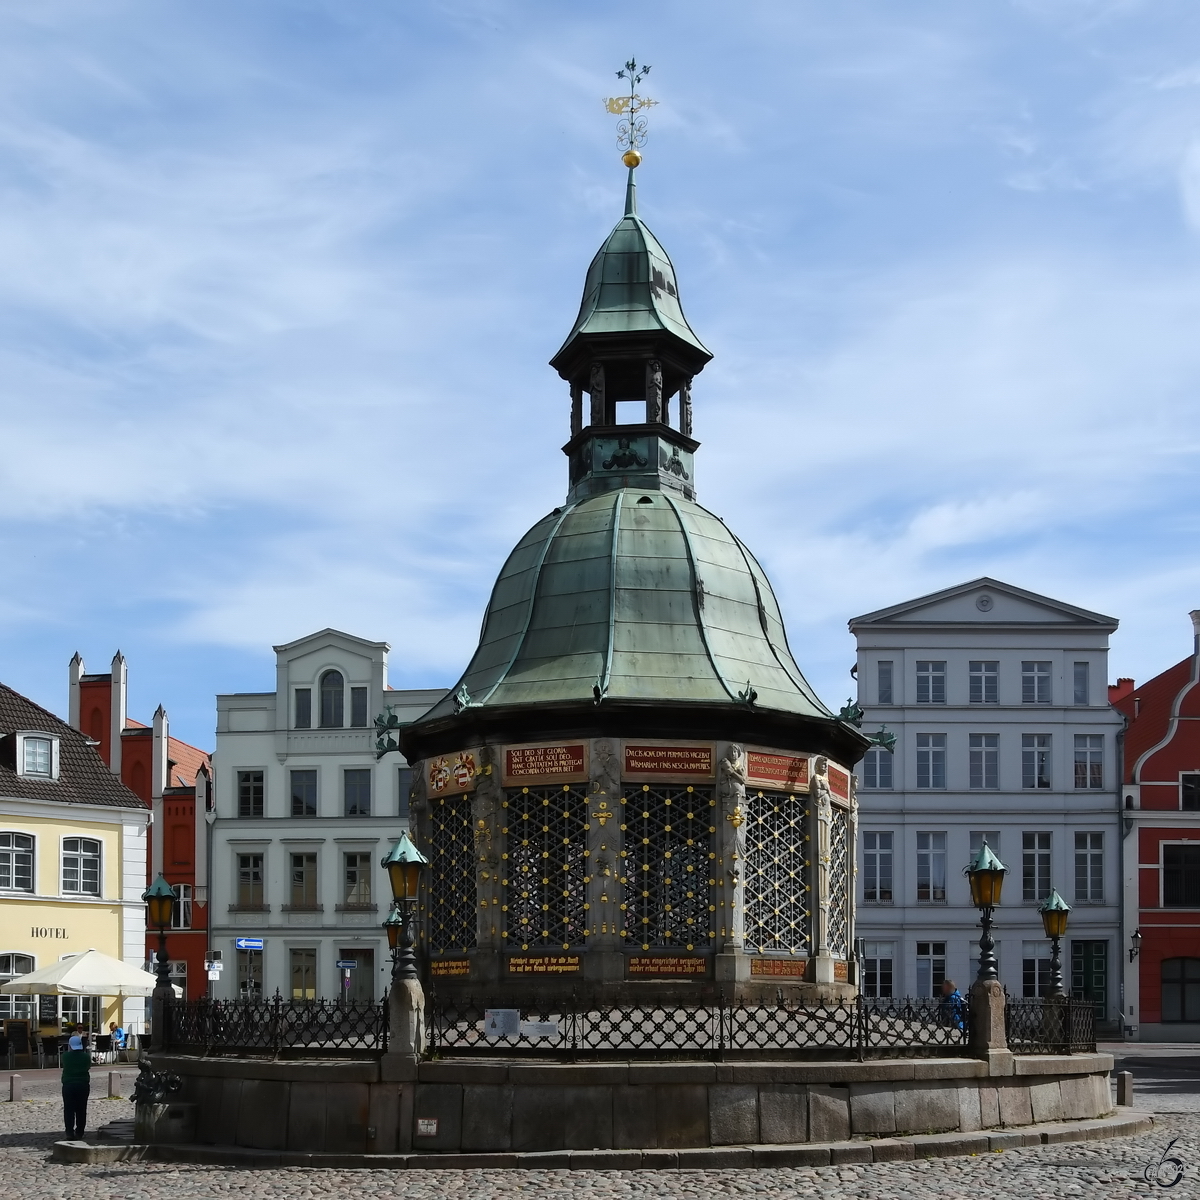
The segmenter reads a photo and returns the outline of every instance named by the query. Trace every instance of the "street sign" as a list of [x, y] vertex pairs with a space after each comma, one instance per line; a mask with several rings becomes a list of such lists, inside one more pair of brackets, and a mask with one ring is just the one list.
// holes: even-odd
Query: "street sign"
[[210, 980], [214, 980], [219, 981], [221, 977], [221, 973], [218, 971], [210, 969], [207, 973], [207, 978]]
[[358, 965], [357, 960], [342, 959], [344, 960], [337, 960], [335, 965], [339, 969], [347, 970], [356, 969]]
[[264, 946], [264, 938], [243, 937], [235, 938], [235, 945], [237, 949], [244, 950], [262, 950]]
[[224, 963], [220, 960], [206, 960], [205, 965], [206, 971], [215, 972], [219, 975], [223, 968]]

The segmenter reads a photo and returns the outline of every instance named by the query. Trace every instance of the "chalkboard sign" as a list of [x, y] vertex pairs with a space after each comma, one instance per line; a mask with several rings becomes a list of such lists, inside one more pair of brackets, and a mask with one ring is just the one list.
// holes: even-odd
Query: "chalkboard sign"
[[58, 997], [53, 995], [40, 995], [38, 1002], [38, 1017], [40, 1025], [53, 1025], [57, 1026], [59, 1017], [58, 1008]]
[[17, 1055], [27, 1055], [31, 1054], [30, 1035], [30, 1021], [26, 1019], [5, 1019], [4, 1028], [12, 1052]]

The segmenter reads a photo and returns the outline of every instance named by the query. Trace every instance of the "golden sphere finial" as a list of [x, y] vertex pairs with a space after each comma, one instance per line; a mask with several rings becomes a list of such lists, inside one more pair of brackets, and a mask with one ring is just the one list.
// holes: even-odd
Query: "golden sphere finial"
[[633, 169], [640, 165], [642, 161], [642, 156], [640, 152], [635, 149], [631, 149], [622, 154], [622, 161], [626, 167]]

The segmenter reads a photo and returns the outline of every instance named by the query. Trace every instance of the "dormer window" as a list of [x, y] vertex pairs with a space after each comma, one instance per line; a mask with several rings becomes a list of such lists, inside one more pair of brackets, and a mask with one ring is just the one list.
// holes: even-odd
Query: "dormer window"
[[320, 727], [325, 728], [340, 728], [344, 726], [344, 678], [338, 670], [329, 670], [322, 675], [320, 681]]
[[17, 733], [17, 765], [19, 775], [26, 778], [51, 780], [58, 778], [59, 756], [58, 739], [50, 735], [35, 731]]

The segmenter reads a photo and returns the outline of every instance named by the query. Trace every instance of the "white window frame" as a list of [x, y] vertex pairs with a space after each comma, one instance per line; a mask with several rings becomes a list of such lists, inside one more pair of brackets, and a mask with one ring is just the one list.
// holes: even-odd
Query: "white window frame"
[[[946, 977], [946, 942], [916, 942], [915, 964], [916, 968], [916, 994], [931, 997], [939, 996], [941, 983]], [[940, 974], [941, 978], [935, 978]]]
[[1022, 704], [1050, 705], [1052, 701], [1053, 660], [1022, 660]]
[[[81, 896], [99, 899], [104, 899], [104, 844], [101, 838], [82, 835], [72, 835], [60, 839], [59, 865], [60, 873], [60, 894], [66, 896]], [[97, 864], [97, 890], [94, 892], [83, 890], [83, 861], [94, 858]], [[68, 868], [67, 863], [68, 857], [78, 858], [77, 870], [80, 886], [73, 889], [68, 888], [67, 879]], [[85, 853], [82, 847], [74, 851], [68, 851], [67, 843], [71, 841], [93, 843], [99, 848], [94, 855], [89, 852]]]
[[1104, 900], [1104, 833], [1100, 831], [1075, 831], [1074, 836], [1075, 892], [1074, 900], [1076, 904], [1102, 904]]
[[[23, 896], [36, 894], [37, 882], [37, 836], [25, 830], [9, 829], [0, 829], [0, 836], [30, 838], [31, 844], [28, 850], [12, 846], [4, 848], [0, 852], [9, 856], [9, 872], [10, 886], [3, 888], [3, 892]], [[29, 870], [30, 885], [28, 888], [12, 886], [12, 881], [16, 878], [15, 863], [15, 855], [27, 853], [30, 857]]]
[[[863, 903], [874, 905], [893, 905], [895, 893], [895, 836], [893, 831], [864, 830], [861, 835], [863, 839]], [[883, 890], [879, 883], [884, 874], [883, 869], [885, 862], [889, 896], [884, 900], [880, 894]], [[869, 896], [867, 883], [872, 877], [875, 882], [875, 897]]]
[[[1027, 998], [1048, 996], [1051, 983], [1052, 946], [1048, 940], [1022, 941], [1022, 995]], [[1031, 973], [1033, 977], [1032, 991], [1028, 977]]]
[[916, 704], [940, 705], [946, 704], [946, 660], [916, 660]]
[[1023, 733], [1022, 738], [1022, 790], [1053, 790], [1052, 758], [1052, 735], [1043, 733]]
[[998, 660], [969, 660], [969, 704], [998, 704]]
[[895, 703], [895, 673], [894, 660], [879, 660], [876, 665], [877, 703], [881, 705], [891, 705]]
[[1072, 668], [1072, 685], [1073, 705], [1078, 706], [1090, 706], [1091, 685], [1090, 680], [1090, 661], [1074, 661]]
[[969, 737], [969, 790], [999, 790], [999, 734], [971, 733]]
[[947, 738], [945, 734], [933, 733], [917, 733], [916, 738], [916, 789], [945, 791], [947, 787]]
[[[883, 747], [874, 747], [865, 753], [862, 763], [860, 775], [861, 785], [864, 789], [877, 790], [894, 790], [894, 755]], [[886, 782], [880, 782], [886, 776]]]
[[[1102, 734], [1073, 734], [1073, 762], [1072, 779], [1074, 790], [1104, 790], [1104, 738]], [[1082, 784], [1080, 780], [1080, 766], [1084, 767]]]
[[[57, 736], [46, 731], [29, 729], [16, 731], [16, 770], [19, 777], [47, 781], [58, 781], [60, 773], [60, 742]], [[49, 742], [50, 748], [48, 772], [26, 770], [26, 748], [25, 744], [27, 740]]]
[[[864, 941], [863, 946], [862, 968], [864, 977], [861, 983], [862, 994], [867, 997], [891, 998], [895, 995], [896, 978], [895, 973], [895, 941]], [[886, 991], [882, 991], [882, 977], [885, 971], [884, 964], [886, 964]]]
[[[948, 837], [946, 831], [917, 831], [916, 836], [916, 905], [943, 905], [947, 903]], [[922, 898], [920, 894], [923, 873], [926, 878], [929, 894], [927, 898]], [[939, 875], [941, 883], [940, 896], [936, 895]]]
[[1022, 886], [1023, 904], [1039, 904], [1046, 899], [1053, 887], [1053, 840], [1051, 831], [1044, 830], [1022, 831]]
[[171, 929], [176, 930], [188, 930], [192, 928], [194, 889], [192, 884], [180, 883], [171, 885], [176, 897], [176, 902], [172, 910], [172, 920]]

